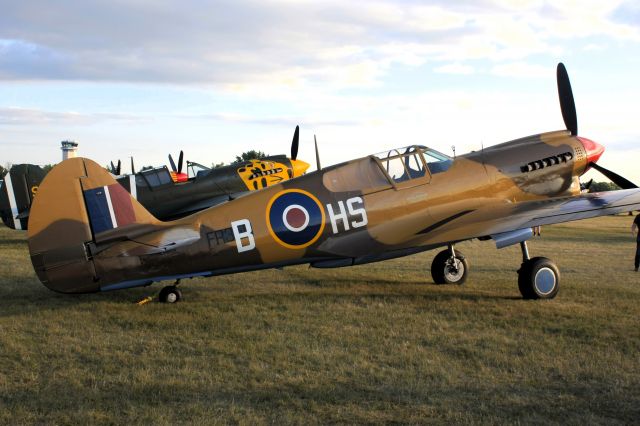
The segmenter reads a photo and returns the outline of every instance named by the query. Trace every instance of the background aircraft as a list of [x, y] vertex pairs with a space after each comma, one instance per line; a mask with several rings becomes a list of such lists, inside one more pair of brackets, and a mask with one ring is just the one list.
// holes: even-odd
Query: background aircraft
[[[558, 294], [560, 275], [556, 264], [544, 257], [530, 257], [526, 242], [532, 235], [532, 227], [640, 209], [640, 189], [607, 170], [626, 190], [588, 194], [581, 193], [580, 176], [597, 162], [605, 148], [577, 134], [577, 119], [570, 84], [564, 66], [559, 63], [557, 77], [561, 108], [567, 130], [537, 134], [452, 158], [423, 146], [411, 146], [346, 162], [278, 184], [172, 222], [160, 222], [122, 188], [104, 169], [90, 160], [79, 158], [65, 161], [53, 169], [45, 179], [33, 205], [29, 233], [29, 248], [34, 269], [44, 285], [53, 290], [66, 293], [96, 292], [143, 286], [159, 281], [224, 274], [306, 263], [319, 268], [342, 267], [390, 259], [440, 247], [448, 247], [435, 257], [430, 268], [435, 283], [464, 283], [469, 270], [467, 260], [454, 244], [469, 239], [493, 240], [498, 248], [520, 243], [524, 260], [518, 272], [518, 286], [523, 298], [548, 299]], [[162, 289], [159, 300], [169, 302], [180, 300], [181, 294], [175, 284]]]
[[[310, 165], [297, 158], [299, 142], [299, 127], [296, 126], [291, 148], [291, 158], [279, 155], [237, 163], [212, 169], [194, 162], [187, 161], [186, 174], [183, 168], [183, 152], [180, 152], [177, 166], [170, 154], [171, 171], [165, 166], [135, 173], [133, 159], [131, 163], [132, 174], [120, 176], [122, 162], [110, 163], [110, 172], [116, 176], [116, 180], [156, 217], [162, 220], [174, 219], [238, 197], [250, 191], [257, 190], [304, 174]], [[0, 214], [5, 225], [14, 229], [26, 229], [31, 203], [45, 174], [40, 167], [32, 165], [17, 165], [12, 167], [0, 190]]]
[[36, 165], [28, 164], [19, 164], [11, 167], [0, 183], [0, 216], [5, 225], [13, 229], [27, 229], [27, 223], [31, 204], [37, 192], [39, 185], [46, 174], [42, 168]]

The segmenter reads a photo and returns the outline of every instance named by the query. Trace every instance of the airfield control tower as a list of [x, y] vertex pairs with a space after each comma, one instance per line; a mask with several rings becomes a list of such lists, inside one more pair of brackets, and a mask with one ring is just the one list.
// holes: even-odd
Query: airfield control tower
[[63, 161], [69, 158], [74, 158], [78, 155], [76, 155], [78, 144], [78, 143], [71, 141], [66, 140], [68, 141], [62, 141], [61, 143], [62, 157], [62, 161]]

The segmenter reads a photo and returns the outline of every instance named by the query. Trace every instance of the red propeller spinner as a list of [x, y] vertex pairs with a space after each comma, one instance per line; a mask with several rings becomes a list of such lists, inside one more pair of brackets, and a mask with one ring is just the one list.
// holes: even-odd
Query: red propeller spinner
[[585, 150], [587, 158], [587, 162], [590, 166], [591, 163], [596, 163], [604, 152], [605, 148], [601, 145], [589, 139], [582, 137], [576, 137], [582, 144]]

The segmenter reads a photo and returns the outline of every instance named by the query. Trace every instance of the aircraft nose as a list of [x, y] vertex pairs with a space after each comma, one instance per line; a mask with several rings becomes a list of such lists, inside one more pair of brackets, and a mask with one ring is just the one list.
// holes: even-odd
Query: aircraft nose
[[299, 160], [295, 160], [291, 159], [292, 170], [293, 172], [293, 177], [298, 177], [303, 175], [310, 166], [311, 165], [305, 162], [306, 161]]
[[601, 145], [589, 139], [582, 137], [578, 137], [578, 139], [582, 144], [586, 152], [587, 159], [587, 163], [596, 163], [605, 150], [604, 146]]

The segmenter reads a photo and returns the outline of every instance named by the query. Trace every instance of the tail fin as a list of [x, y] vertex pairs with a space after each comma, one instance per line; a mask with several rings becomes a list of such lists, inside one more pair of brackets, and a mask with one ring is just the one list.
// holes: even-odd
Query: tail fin
[[142, 228], [148, 229], [161, 224], [121, 186], [116, 181], [107, 171], [93, 161], [82, 158], [71, 158], [54, 167], [41, 184], [31, 209], [28, 233], [29, 250], [34, 268], [40, 280], [50, 289], [66, 293], [82, 293], [100, 290], [99, 279], [92, 260], [92, 248], [98, 242], [137, 232]]
[[19, 164], [11, 167], [10, 171], [5, 175], [4, 180], [0, 186], [0, 215], [5, 225], [13, 229], [20, 230], [26, 230], [31, 204], [46, 173], [38, 166], [30, 164]]

